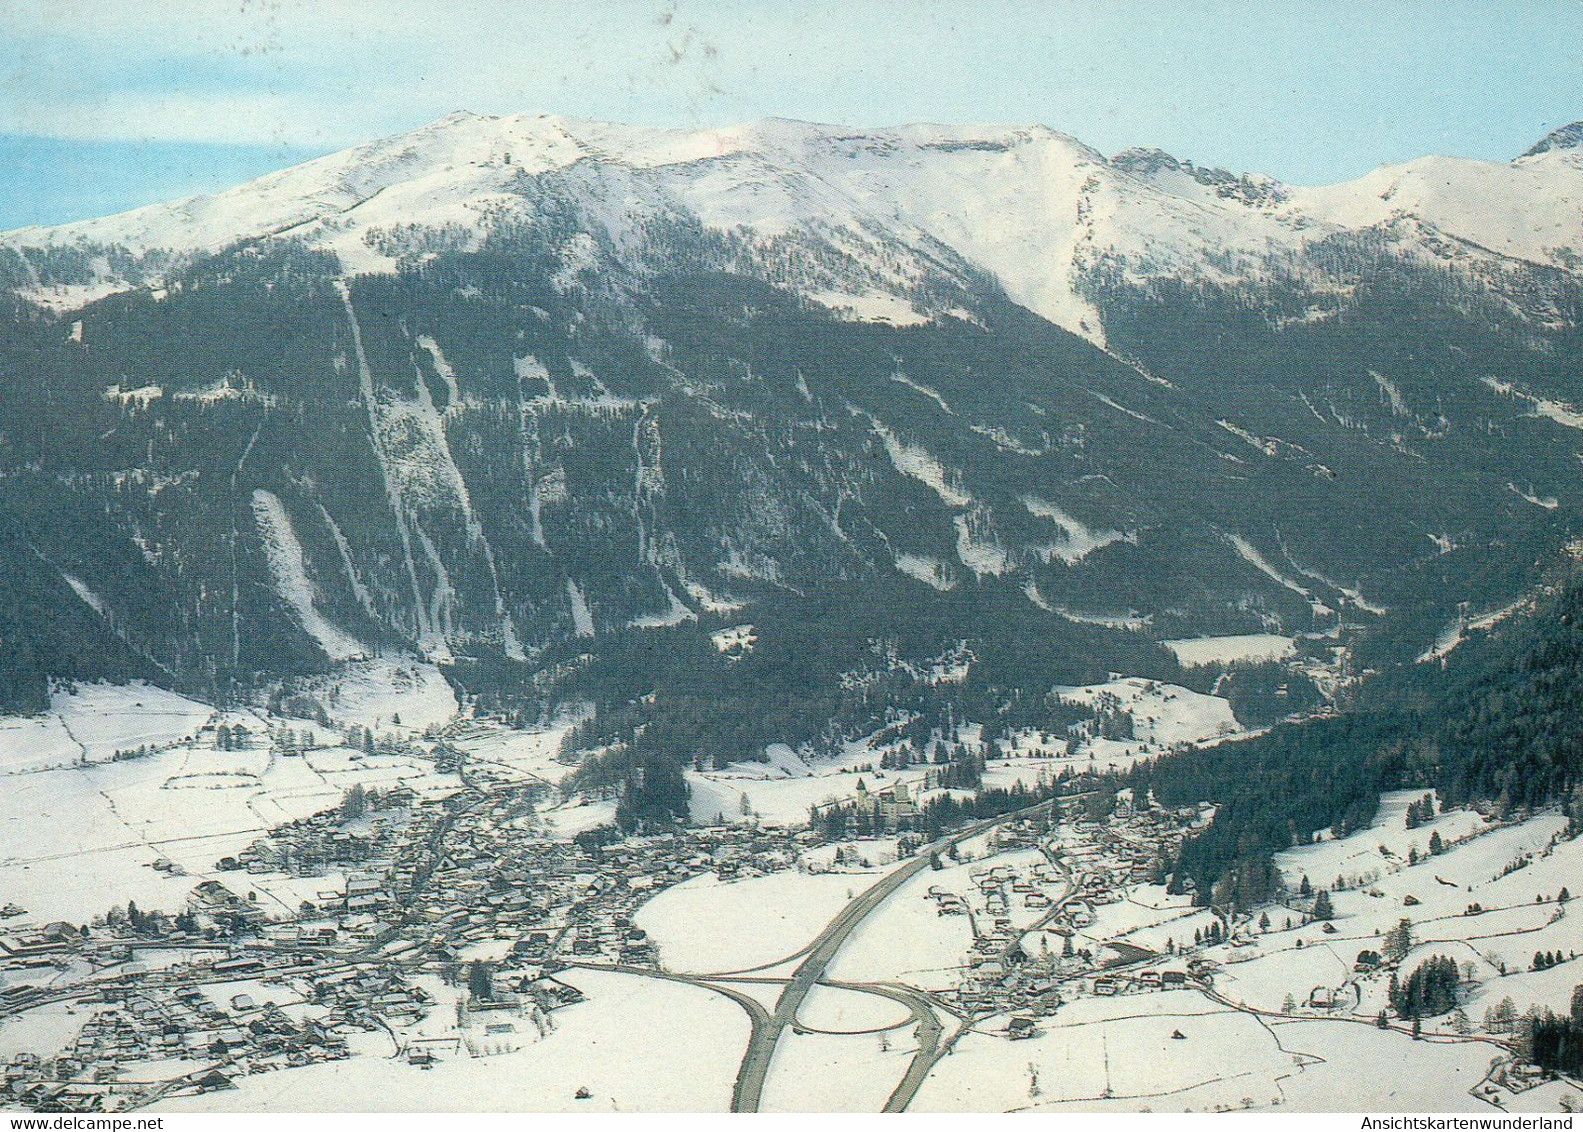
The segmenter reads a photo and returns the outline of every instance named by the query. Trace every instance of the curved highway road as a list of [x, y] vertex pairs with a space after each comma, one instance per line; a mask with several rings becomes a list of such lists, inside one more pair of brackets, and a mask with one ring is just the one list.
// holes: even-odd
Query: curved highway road
[[[888, 898], [920, 872], [928, 868], [931, 856], [1005, 822], [1026, 818], [1052, 806], [1055, 799], [1024, 809], [982, 821], [921, 848], [912, 860], [881, 879], [849, 903], [814, 941], [802, 963], [797, 967], [780, 996], [766, 1026], [755, 1030], [737, 1077], [732, 1106], [732, 1112], [758, 1112], [764, 1086], [778, 1041], [785, 1029], [794, 1024], [803, 1003], [815, 985], [821, 982], [829, 965], [855, 929]], [[921, 1051], [891, 1100], [905, 1104], [933, 1063], [939, 1035], [938, 1020], [934, 1020], [934, 1041]], [[903, 1086], [913, 1078], [920, 1062], [924, 1064], [911, 1088], [903, 1096]]]

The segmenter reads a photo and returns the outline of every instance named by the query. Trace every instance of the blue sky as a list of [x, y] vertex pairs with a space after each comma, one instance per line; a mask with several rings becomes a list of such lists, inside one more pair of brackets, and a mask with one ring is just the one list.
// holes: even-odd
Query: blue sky
[[77, 218], [219, 187], [362, 140], [411, 129], [457, 108], [500, 113], [534, 110], [647, 124], [710, 125], [774, 115], [856, 125], [921, 121], [1042, 122], [1109, 152], [1147, 144], [1199, 161], [1310, 184], [1350, 178], [1376, 165], [1433, 152], [1506, 160], [1558, 125], [1583, 117], [1583, 0], [1321, 0], [1224, 3], [1200, 0], [514, 0], [5, 0], [0, 5], [0, 228]]

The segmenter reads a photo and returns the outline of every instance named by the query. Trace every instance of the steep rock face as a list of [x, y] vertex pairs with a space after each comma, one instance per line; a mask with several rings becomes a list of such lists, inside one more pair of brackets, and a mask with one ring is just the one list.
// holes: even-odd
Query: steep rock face
[[1559, 146], [1502, 166], [1429, 159], [1328, 189], [1301, 189], [1133, 150], [1112, 160], [1047, 129], [921, 127], [862, 132], [779, 121], [685, 134], [534, 117], [457, 117], [201, 199], [0, 239], [0, 270], [14, 296], [0, 353], [0, 512], [27, 535], [0, 548], [76, 601], [75, 618], [119, 643], [116, 664], [217, 687], [389, 648], [461, 663], [539, 661], [580, 640], [718, 620], [836, 588], [973, 621], [1007, 599], [1055, 633], [1145, 622], [1160, 634], [1381, 623], [1416, 653], [1462, 600], [1481, 606], [1516, 591], [1576, 521], [1578, 288], [1580, 169]]

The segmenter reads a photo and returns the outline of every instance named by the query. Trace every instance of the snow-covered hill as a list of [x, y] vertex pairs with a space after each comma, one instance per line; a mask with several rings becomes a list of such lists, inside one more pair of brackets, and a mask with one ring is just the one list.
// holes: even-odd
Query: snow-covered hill
[[[347, 274], [394, 271], [399, 260], [471, 245], [491, 226], [532, 221], [554, 207], [573, 207], [580, 231], [564, 247], [568, 282], [601, 263], [641, 275], [652, 266], [654, 225], [682, 221], [739, 241], [739, 263], [781, 283], [789, 274], [806, 298], [857, 319], [908, 323], [946, 312], [951, 291], [972, 294], [987, 283], [1049, 320], [1102, 346], [1106, 333], [1090, 292], [1107, 267], [1133, 277], [1242, 279], [1336, 234], [1368, 232], [1430, 259], [1473, 260], [1498, 273], [1506, 260], [1577, 270], [1583, 262], [1583, 157], [1574, 134], [1559, 130], [1511, 164], [1429, 157], [1342, 184], [1308, 189], [1199, 167], [1156, 151], [1130, 150], [1110, 160], [1074, 139], [1043, 127], [917, 125], [859, 130], [771, 119], [743, 126], [686, 131], [624, 127], [533, 113], [497, 118], [459, 112], [405, 135], [352, 148], [220, 193], [54, 228], [31, 228], [0, 235], [0, 246], [24, 253], [24, 296], [66, 308], [118, 289], [155, 282], [173, 265], [242, 241], [289, 236], [337, 254]], [[38, 249], [77, 249], [87, 259], [64, 278], [37, 270]]]

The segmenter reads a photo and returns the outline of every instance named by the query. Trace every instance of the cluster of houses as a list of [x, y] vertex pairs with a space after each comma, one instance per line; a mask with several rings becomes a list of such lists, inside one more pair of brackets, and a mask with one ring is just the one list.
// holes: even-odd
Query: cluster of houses
[[[303, 863], [326, 860], [349, 825], [367, 837], [363, 847], [377, 845], [378, 853], [357, 852], [356, 863], [336, 885], [318, 891], [297, 922], [255, 924], [259, 937], [275, 946], [301, 950], [359, 946], [402, 963], [450, 962], [476, 944], [509, 938], [514, 959], [537, 964], [580, 961], [652, 966], [657, 960], [653, 944], [631, 919], [638, 906], [660, 889], [708, 871], [729, 877], [761, 875], [793, 866], [799, 846], [785, 837], [735, 826], [680, 831], [607, 843], [598, 837], [567, 840], [546, 833], [533, 805], [545, 792], [541, 784], [491, 780], [474, 784], [489, 788], [445, 803], [420, 803], [395, 791], [381, 796], [380, 810], [349, 819], [342, 808], [290, 824], [256, 845], [255, 861], [277, 851], [282, 859]], [[236, 898], [222, 886], [209, 881], [199, 892], [210, 908], [231, 907]], [[473, 778], [487, 778], [491, 772], [481, 768]]]
[[406, 815], [417, 799], [414, 791], [402, 785], [377, 796], [377, 811], [351, 814], [343, 806], [312, 815], [275, 828], [233, 858], [224, 858], [217, 864], [220, 869], [239, 869], [256, 874], [276, 872], [296, 876], [317, 876], [329, 871], [366, 868], [369, 862], [391, 858], [406, 831]]
[[[511, 940], [505, 959], [492, 964], [489, 992], [468, 994], [464, 1009], [492, 1039], [518, 1025], [517, 1014], [543, 1029], [550, 1012], [580, 1000], [580, 993], [555, 973], [578, 962], [652, 967], [659, 959], [633, 914], [656, 890], [706, 872], [732, 877], [761, 875], [792, 867], [810, 834], [792, 836], [738, 826], [680, 831], [616, 841], [550, 836], [533, 809], [542, 787], [518, 783], [429, 804], [401, 798], [399, 811], [349, 816], [339, 810], [294, 823], [256, 844], [242, 868], [333, 869], [343, 876], [293, 918], [266, 919], [255, 902], [212, 880], [195, 886], [188, 913], [244, 933], [226, 945], [164, 940], [175, 947], [221, 947], [175, 969], [99, 980], [91, 1014], [74, 1043], [50, 1059], [20, 1055], [5, 1069], [0, 1096], [21, 1107], [42, 1111], [96, 1111], [124, 1107], [149, 1091], [222, 1089], [239, 1075], [345, 1057], [350, 1032], [375, 1029], [417, 1036], [435, 1004], [414, 976], [417, 971], [458, 973], [480, 944]], [[935, 885], [928, 893], [940, 915], [966, 916], [974, 937], [954, 999], [967, 1014], [1009, 1013], [1013, 1038], [1034, 1034], [1036, 1020], [1076, 994], [1116, 994], [1184, 984], [1188, 975], [1165, 964], [1138, 971], [1152, 955], [1139, 949], [1103, 964], [1069, 942], [1093, 922], [1096, 907], [1114, 900], [1172, 853], [1200, 815], [1127, 810], [1106, 822], [1075, 820], [1052, 834], [1047, 819], [1006, 822], [991, 835], [991, 851], [1038, 850], [1039, 857], [974, 869], [966, 892]], [[83, 939], [63, 923], [0, 939], [0, 965], [54, 964], [91, 951], [98, 961], [127, 963], [149, 940]], [[912, 802], [903, 786], [865, 795], [876, 819], [888, 821]], [[438, 1055], [432, 1041], [412, 1037], [401, 1048], [412, 1065], [430, 1064]], [[137, 1066], [158, 1064], [187, 1071], [160, 1084], [136, 1084]], [[25, 1009], [15, 991], [0, 1008]]]
[[[415, 1035], [435, 1005], [415, 974], [463, 970], [476, 945], [511, 940], [489, 994], [467, 998], [467, 1012], [515, 1010], [542, 1026], [549, 1012], [580, 1000], [580, 992], [554, 974], [578, 961], [652, 967], [657, 961], [654, 945], [632, 919], [639, 905], [661, 888], [709, 871], [730, 877], [760, 875], [792, 867], [801, 845], [792, 838], [741, 827], [679, 831], [612, 842], [597, 836], [568, 840], [548, 834], [533, 809], [543, 785], [495, 782], [444, 801], [422, 802], [397, 790], [380, 797], [378, 808], [350, 814], [345, 806], [282, 827], [220, 865], [221, 871], [323, 876], [327, 884], [292, 914], [269, 916], [254, 894], [211, 878], [193, 887], [182, 927], [163, 926], [158, 939], [110, 924], [88, 938], [65, 923], [16, 931], [1, 939], [0, 1019], [49, 1002], [66, 1002], [88, 1015], [76, 1038], [51, 1056], [18, 1055], [0, 1075], [0, 1100], [35, 1111], [111, 1111], [174, 1092], [225, 1088], [240, 1075], [346, 1057], [351, 1032], [373, 1030]], [[80, 981], [56, 986], [58, 970], [85, 964], [93, 973]], [[435, 1056], [432, 1045], [416, 1041], [407, 1052], [415, 1065]], [[22, 981], [30, 967], [48, 967], [48, 978]], [[496, 1031], [516, 1024], [490, 1020]]]
[[326, 1025], [340, 1029], [370, 1030], [382, 1025], [398, 1025], [415, 1023], [423, 1018], [432, 1006], [431, 997], [423, 988], [412, 983], [401, 969], [387, 963], [371, 962], [342, 966], [307, 977], [307, 993], [313, 1002], [326, 1009], [323, 1018]]
[[[197, 985], [105, 983], [95, 1000], [76, 1005], [86, 1018], [71, 1043], [51, 1058], [24, 1052], [14, 1057], [0, 1075], [0, 1099], [34, 1111], [89, 1112], [117, 1110], [144, 1099], [152, 1092], [182, 1089], [205, 1091], [228, 1087], [237, 1076], [346, 1058], [349, 1049], [332, 1016], [310, 1017], [289, 1014], [272, 1000], [254, 1002], [261, 992], [225, 994], [223, 982], [204, 989]], [[187, 1071], [173, 1079], [148, 1081], [176, 1067]], [[280, 984], [281, 998], [291, 996], [290, 988]]]
[[1113, 891], [1127, 886], [1157, 881], [1165, 864], [1176, 857], [1183, 841], [1206, 825], [1212, 812], [1208, 805], [1168, 809], [1133, 806], [1124, 793], [1119, 799], [1115, 813], [1103, 820], [1079, 819], [1072, 827], [1075, 834], [1065, 845], [1066, 854], [1084, 873], [1102, 903]]
[[[1025, 949], [1022, 938], [1029, 927], [1059, 913], [1057, 905], [1067, 890], [1067, 880], [1048, 851], [1045, 860], [1025, 867], [1000, 864], [970, 873], [974, 889], [965, 894], [952, 893], [935, 886], [929, 892], [940, 915], [967, 915], [974, 939], [965, 961], [962, 979], [954, 995], [959, 1006], [968, 1013], [993, 1013], [1014, 1009], [1036, 1015], [1053, 1013], [1062, 1000], [1052, 964], [1032, 961], [1039, 957]], [[995, 849], [1027, 848], [1038, 843], [1037, 833], [1023, 822], [1003, 829], [995, 838]]]
[[[604, 845], [554, 839], [508, 807], [497, 803], [457, 816], [422, 895], [408, 910], [413, 923], [403, 934], [423, 952], [442, 958], [472, 943], [514, 937], [514, 953], [536, 963], [556, 959], [651, 965], [656, 958], [652, 944], [631, 919], [637, 908], [660, 889], [712, 870], [724, 876], [758, 875], [791, 867], [794, 860], [783, 839], [737, 827], [666, 833]], [[404, 883], [397, 877], [390, 887], [399, 892]]]
[[1052, 832], [1035, 820], [1006, 823], [991, 836], [990, 848], [997, 853], [1037, 848], [1043, 859], [1016, 864], [1002, 863], [970, 871], [972, 886], [963, 893], [932, 885], [928, 893], [940, 916], [966, 915], [974, 938], [963, 963], [961, 980], [951, 996], [969, 1014], [1016, 1012], [1020, 1025], [1006, 1034], [1013, 1038], [1031, 1036], [1035, 1019], [1053, 1012], [1063, 1000], [1083, 995], [1111, 995], [1184, 986], [1190, 978], [1187, 965], [1121, 941], [1107, 941], [1103, 949], [1078, 942], [1102, 906], [1123, 900], [1126, 887], [1155, 879], [1161, 861], [1170, 859], [1204, 816], [1195, 808], [1183, 812], [1123, 808], [1104, 822], [1081, 817]]
[[237, 894], [224, 884], [214, 880], [205, 880], [196, 886], [188, 900], [189, 911], [194, 915], [204, 917], [215, 925], [226, 927], [234, 933], [252, 932], [261, 929], [266, 920], [257, 906]]

